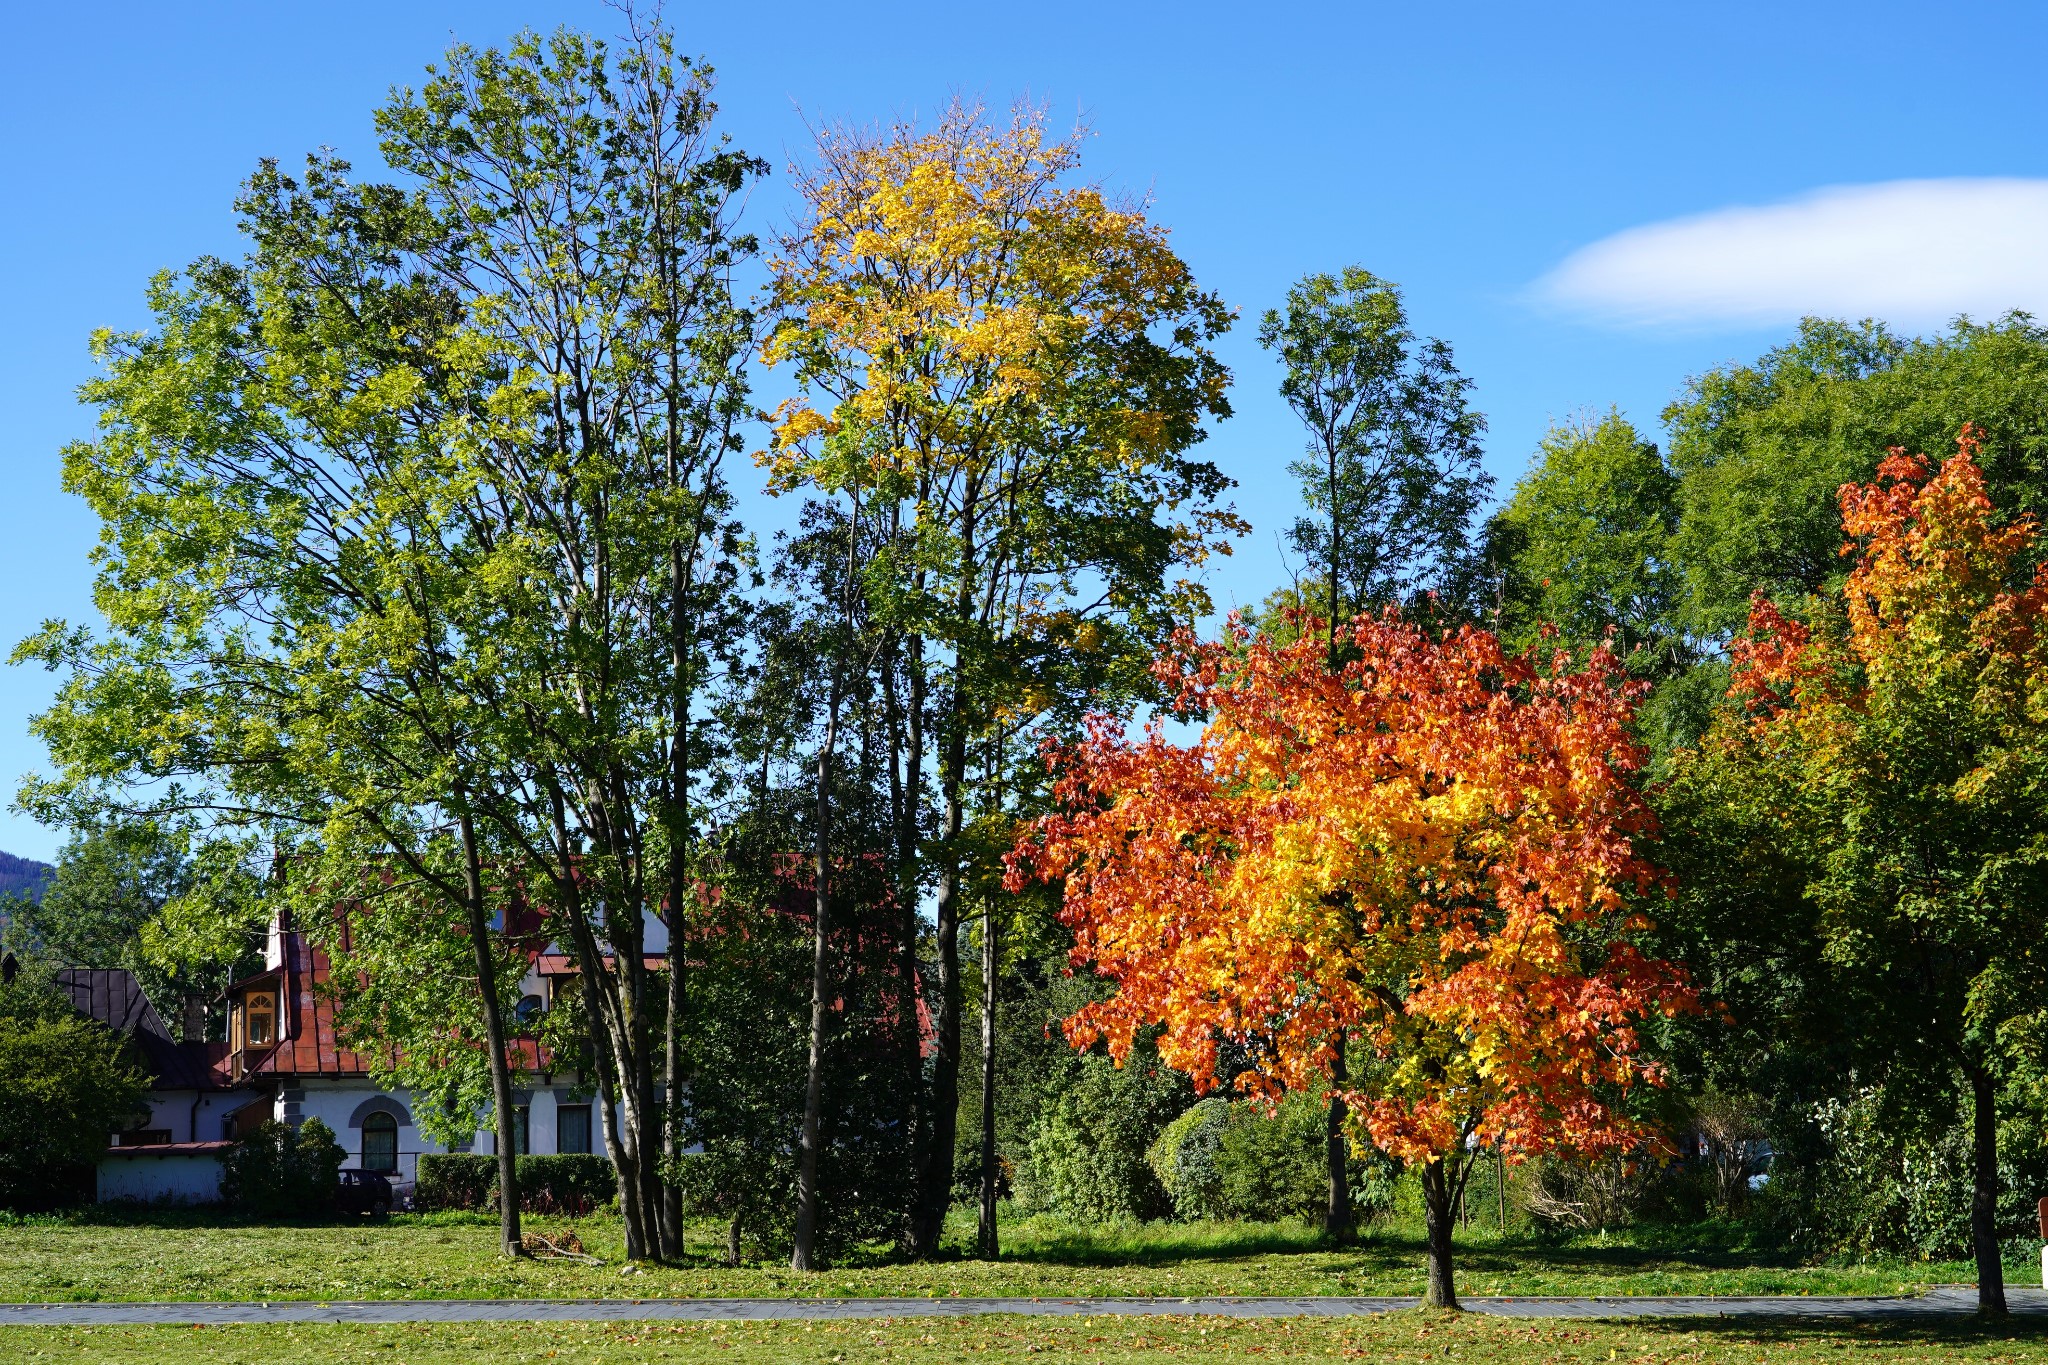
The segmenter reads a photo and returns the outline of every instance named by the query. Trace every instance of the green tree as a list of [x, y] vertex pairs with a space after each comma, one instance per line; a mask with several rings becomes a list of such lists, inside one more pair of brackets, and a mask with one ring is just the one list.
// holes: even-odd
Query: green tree
[[53, 1196], [74, 1186], [80, 1168], [91, 1168], [116, 1133], [147, 1113], [147, 1076], [129, 1060], [122, 1038], [96, 1022], [75, 1015], [44, 981], [38, 989], [26, 972], [0, 992], [0, 1205], [16, 1209], [44, 1208]]
[[1678, 481], [1653, 444], [1641, 439], [1634, 427], [1616, 411], [1599, 421], [1557, 426], [1540, 443], [1532, 469], [1518, 482], [1496, 521], [1517, 545], [1508, 580], [1505, 637], [1520, 649], [1538, 645], [1548, 625], [1562, 642], [1583, 651], [1603, 640], [1612, 627], [1615, 647], [1635, 674], [1657, 679], [1685, 669], [1693, 657], [1675, 622], [1683, 584], [1668, 545], [1677, 525]]
[[1308, 275], [1291, 287], [1284, 308], [1266, 312], [1258, 335], [1262, 345], [1277, 352], [1285, 368], [1280, 392], [1310, 433], [1306, 456], [1289, 465], [1314, 516], [1298, 520], [1289, 531], [1289, 541], [1322, 581], [1301, 599], [1323, 616], [1347, 615], [1389, 604], [1413, 604], [1431, 593], [1443, 594], [1469, 575], [1474, 520], [1493, 483], [1480, 464], [1485, 419], [1467, 405], [1471, 382], [1458, 372], [1448, 343], [1412, 332], [1398, 287], [1355, 265], [1339, 273]]
[[2048, 732], [2039, 705], [2048, 672], [2042, 625], [2048, 613], [2048, 574], [2031, 520], [2000, 524], [1965, 428], [1963, 453], [1932, 474], [1923, 460], [1895, 454], [1880, 467], [1878, 482], [1841, 490], [1842, 524], [1854, 554], [1842, 589], [1791, 619], [1760, 594], [1734, 654], [1741, 709], [1725, 712], [1702, 746], [1702, 762], [1730, 800], [1766, 807], [1776, 815], [1780, 842], [1811, 847], [1803, 892], [1817, 905], [1824, 965], [1870, 1002], [1856, 1054], [1883, 1072], [1889, 1099], [1921, 1114], [1970, 1114], [1973, 1185], [1971, 1224], [1981, 1312], [2003, 1314], [2005, 1305], [1997, 1231], [1999, 1100], [2037, 1075], [2044, 1044], [2044, 929], [2037, 909], [2047, 888], [2041, 794], [2048, 779]]
[[[471, 792], [501, 770], [476, 703], [476, 679], [491, 667], [476, 646], [505, 621], [490, 587], [525, 564], [519, 550], [473, 535], [458, 509], [486, 497], [461, 435], [482, 381], [461, 347], [460, 303], [418, 263], [447, 236], [414, 195], [350, 182], [345, 164], [315, 157], [300, 183], [265, 164], [239, 202], [253, 251], [241, 265], [208, 259], [152, 285], [153, 331], [94, 339], [107, 373], [84, 392], [100, 410], [100, 439], [66, 450], [65, 481], [102, 518], [103, 542], [95, 599], [106, 624], [101, 638], [52, 622], [16, 652], [68, 673], [51, 710], [36, 719], [59, 773], [24, 785], [23, 802], [50, 817], [200, 823], [200, 864], [233, 884], [232, 867], [267, 842], [273, 867], [260, 895], [174, 897], [148, 927], [162, 960], [220, 954], [288, 905], [306, 931], [344, 942], [335, 905], [389, 875], [433, 903], [470, 950], [469, 986], [409, 975], [402, 983], [429, 999], [412, 1017], [477, 1044], [491, 1071], [506, 1166], [504, 1247], [517, 1254], [517, 1208], [510, 1168], [510, 1076], [498, 980], [502, 946], [493, 933]], [[378, 1034], [365, 1053], [402, 1082], [407, 1058], [432, 1050], [429, 1037]], [[367, 951], [382, 923], [374, 913], [356, 913], [351, 934]]]
[[420, 92], [402, 91], [377, 117], [386, 161], [421, 184], [421, 201], [452, 236], [425, 264], [463, 300], [470, 343], [493, 375], [462, 448], [492, 496], [468, 501], [476, 538], [518, 553], [521, 567], [492, 583], [505, 619], [474, 640], [492, 672], [477, 696], [504, 766], [466, 796], [546, 913], [548, 929], [575, 957], [604, 1100], [621, 1114], [603, 1133], [619, 1177], [629, 1256], [653, 1255], [678, 1246], [680, 1205], [660, 1188], [658, 1163], [680, 1140], [656, 1101], [658, 1087], [685, 1085], [680, 1037], [661, 1022], [682, 1018], [683, 973], [670, 961], [660, 1001], [646, 961], [647, 924], [665, 915], [675, 945], [695, 904], [693, 866], [708, 758], [701, 705], [708, 672], [734, 649], [732, 600], [746, 554], [722, 468], [747, 409], [743, 361], [752, 321], [731, 299], [731, 272], [754, 248], [733, 226], [743, 189], [767, 168], [716, 133], [711, 71], [675, 56], [669, 33], [630, 21], [633, 33], [621, 52], [580, 34], [522, 35], [501, 52], [456, 47]]
[[1725, 639], [1743, 624], [1752, 590], [1762, 588], [1788, 602], [1838, 586], [1848, 570], [1840, 549], [1837, 491], [1844, 483], [1867, 481], [1892, 446], [1920, 452], [1948, 449], [1966, 421], [1980, 429], [1980, 463], [1993, 500], [2013, 514], [2048, 514], [2048, 330], [2016, 312], [1989, 324], [1959, 321], [1947, 334], [1905, 339], [1879, 324], [1806, 319], [1796, 339], [1749, 364], [1714, 369], [1695, 379], [1666, 411], [1670, 465], [1680, 478], [1680, 525], [1671, 555], [1685, 575], [1684, 627], [1702, 639]]
[[169, 904], [192, 891], [193, 869], [171, 833], [152, 823], [121, 823], [77, 832], [59, 853], [54, 874], [39, 901], [17, 903], [9, 912], [5, 935], [7, 945], [18, 953], [51, 959], [73, 967], [126, 969], [133, 972], [174, 1032], [182, 1027], [184, 1013], [178, 1008], [187, 996], [216, 997], [234, 977], [236, 962], [215, 963], [202, 975], [170, 970], [143, 951], [143, 931]]

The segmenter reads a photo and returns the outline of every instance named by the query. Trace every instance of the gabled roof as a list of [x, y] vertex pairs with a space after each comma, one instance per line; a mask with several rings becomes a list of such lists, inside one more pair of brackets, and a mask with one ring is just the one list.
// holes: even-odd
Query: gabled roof
[[170, 1041], [169, 1032], [133, 974], [125, 969], [65, 968], [54, 974], [57, 985], [67, 992], [75, 1009], [119, 1032], [145, 1034]]
[[180, 1044], [175, 1042], [134, 975], [126, 969], [66, 968], [55, 973], [56, 984], [67, 993], [75, 1010], [134, 1040], [152, 1074], [156, 1089], [210, 1089], [214, 1083], [204, 1044]]
[[[366, 1057], [338, 1045], [334, 1001], [326, 986], [332, 970], [326, 953], [311, 945], [303, 933], [292, 931], [279, 935], [283, 961], [279, 967], [260, 974], [231, 989], [272, 980], [280, 980], [280, 1041], [269, 1048], [243, 1050], [241, 1080], [234, 1079], [232, 1058], [225, 1044], [208, 1044], [208, 1057], [217, 1085], [222, 1089], [268, 1079], [367, 1075], [370, 1069]], [[546, 1071], [552, 1064], [552, 1056], [532, 1038], [512, 1038], [509, 1049], [519, 1070]]]

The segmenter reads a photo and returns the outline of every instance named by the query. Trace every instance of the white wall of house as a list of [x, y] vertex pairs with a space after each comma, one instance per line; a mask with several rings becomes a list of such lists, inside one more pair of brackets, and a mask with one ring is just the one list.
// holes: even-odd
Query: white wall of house
[[222, 1169], [219, 1159], [211, 1153], [151, 1153], [149, 1148], [135, 1148], [121, 1154], [104, 1157], [97, 1166], [97, 1197], [99, 1201], [136, 1200], [151, 1203], [209, 1203], [219, 1200]]
[[[399, 1180], [416, 1180], [419, 1155], [447, 1150], [420, 1131], [413, 1113], [413, 1097], [405, 1090], [384, 1091], [364, 1081], [307, 1080], [282, 1093], [298, 1097], [281, 1101], [279, 1118], [302, 1120], [317, 1116], [333, 1130], [346, 1153], [344, 1169], [360, 1169], [363, 1151], [363, 1120], [381, 1098], [403, 1111], [398, 1123]], [[551, 1155], [560, 1151], [559, 1108], [566, 1104], [591, 1102], [574, 1098], [567, 1085], [519, 1087], [516, 1099], [528, 1109], [528, 1152]], [[469, 1150], [484, 1154], [495, 1154], [494, 1117], [486, 1110], [482, 1127], [470, 1142]], [[602, 1138], [593, 1125], [590, 1148], [602, 1155]]]
[[201, 1092], [187, 1089], [151, 1091], [149, 1097], [149, 1120], [137, 1126], [169, 1132], [171, 1142], [217, 1141], [233, 1136], [224, 1128], [229, 1115], [258, 1097], [258, 1091]]

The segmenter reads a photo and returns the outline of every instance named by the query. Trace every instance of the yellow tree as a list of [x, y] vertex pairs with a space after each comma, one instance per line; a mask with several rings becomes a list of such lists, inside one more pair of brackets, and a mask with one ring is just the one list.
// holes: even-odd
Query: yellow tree
[[[930, 129], [901, 124], [874, 135], [831, 130], [819, 138], [816, 166], [796, 177], [807, 211], [771, 261], [780, 320], [763, 352], [767, 364], [792, 366], [800, 395], [778, 408], [766, 464], [773, 489], [859, 497], [881, 549], [859, 570], [900, 697], [891, 741], [903, 789], [897, 850], [906, 907], [934, 893], [937, 943], [936, 1063], [920, 1129], [924, 1174], [913, 1242], [922, 1254], [934, 1250], [952, 1182], [963, 1004], [958, 939], [965, 897], [997, 882], [994, 858], [970, 858], [962, 835], [977, 801], [989, 807], [1000, 774], [1018, 736], [1063, 706], [1075, 713], [1088, 695], [1145, 687], [1149, 650], [1169, 626], [1207, 608], [1203, 592], [1183, 576], [1239, 525], [1215, 500], [1231, 485], [1211, 464], [1189, 458], [1209, 416], [1226, 415], [1227, 372], [1207, 347], [1232, 321], [1141, 210], [1074, 181], [1080, 139], [1049, 136], [1040, 113], [1020, 109], [1003, 123], [956, 103]], [[984, 1033], [994, 1016], [995, 920], [984, 917]], [[983, 1250], [994, 1250], [992, 1146], [985, 1130]], [[937, 835], [921, 846], [916, 822], [926, 790], [937, 797]], [[985, 1047], [984, 1109], [994, 1081]], [[927, 755], [926, 716], [937, 726]]]

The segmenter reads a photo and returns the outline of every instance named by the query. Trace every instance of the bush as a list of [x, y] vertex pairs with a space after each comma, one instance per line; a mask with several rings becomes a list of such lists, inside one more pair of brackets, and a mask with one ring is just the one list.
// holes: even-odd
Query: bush
[[96, 1022], [73, 1015], [61, 1003], [38, 1016], [41, 1002], [0, 1001], [18, 1013], [0, 1013], [0, 1206], [32, 1212], [90, 1197], [93, 1170], [112, 1133], [146, 1111], [146, 1078], [127, 1059], [122, 1038]]
[[331, 1212], [339, 1189], [339, 1171], [346, 1152], [335, 1142], [333, 1130], [318, 1118], [309, 1118], [295, 1129], [275, 1121], [267, 1121], [236, 1142], [223, 1159], [222, 1199], [241, 1213], [261, 1218], [302, 1218]]
[[414, 1199], [416, 1208], [425, 1211], [482, 1209], [492, 1202], [497, 1182], [497, 1160], [495, 1156], [466, 1153], [426, 1153], [418, 1158]]
[[[1271, 1112], [1260, 1101], [1229, 1102], [1217, 1097], [1207, 1098], [1170, 1123], [1148, 1152], [1148, 1161], [1171, 1198], [1175, 1214], [1184, 1219], [1237, 1219], [1269, 1221], [1320, 1216], [1327, 1203], [1326, 1106], [1308, 1094], [1290, 1094]], [[1380, 1203], [1367, 1193], [1361, 1213]]]
[[1161, 1064], [1151, 1045], [1135, 1047], [1125, 1066], [1117, 1067], [1106, 1055], [1086, 1055], [1073, 1082], [1040, 1112], [1030, 1131], [1028, 1159], [1019, 1173], [1017, 1195], [1024, 1207], [1056, 1212], [1079, 1221], [1111, 1222], [1163, 1218], [1174, 1213], [1174, 1203], [1146, 1156], [1164, 1128], [1188, 1106], [1190, 1087], [1185, 1077]]
[[1226, 1100], [1214, 1096], [1204, 1099], [1168, 1124], [1147, 1152], [1147, 1160], [1173, 1204], [1175, 1215], [1186, 1220], [1228, 1218], [1218, 1160], [1222, 1135], [1232, 1119], [1232, 1105]]
[[[524, 1211], [543, 1214], [585, 1214], [615, 1199], [617, 1188], [617, 1173], [608, 1158], [593, 1154], [526, 1155], [515, 1157], [515, 1174]], [[492, 1181], [488, 1198], [496, 1199], [496, 1163], [492, 1157]]]
[[[1965, 1259], [1971, 1255], [1972, 1154], [1970, 1148], [1971, 1113], [1966, 1095], [1959, 1113], [1940, 1115], [1944, 1126], [1929, 1132], [1923, 1119], [1913, 1124], [1888, 1111], [1883, 1090], [1873, 1086], [1814, 1108], [1819, 1147], [1796, 1161], [1780, 1157], [1755, 1202], [1759, 1218], [1810, 1255], [1901, 1254], [1930, 1259]], [[2048, 1186], [2048, 1150], [2041, 1145], [2038, 1121], [2024, 1114], [2001, 1116], [1997, 1236], [2020, 1258], [2033, 1256], [2037, 1247], [2035, 1200]]]
[[[526, 1155], [515, 1157], [515, 1177], [519, 1185], [521, 1209], [529, 1213], [582, 1215], [610, 1202], [616, 1195], [616, 1172], [607, 1158], [593, 1154]], [[423, 1154], [419, 1160], [414, 1202], [420, 1210], [484, 1210], [494, 1207], [498, 1196], [498, 1160], [495, 1155], [463, 1153]]]

